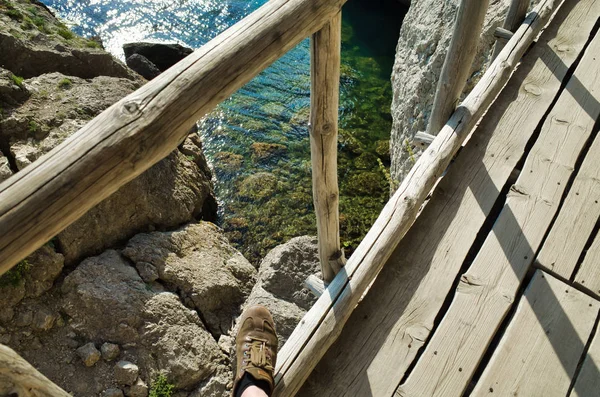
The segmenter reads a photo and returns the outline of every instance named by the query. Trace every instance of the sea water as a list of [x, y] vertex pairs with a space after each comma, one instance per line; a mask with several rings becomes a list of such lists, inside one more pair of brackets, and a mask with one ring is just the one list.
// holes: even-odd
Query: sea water
[[[305, 40], [219, 106], [199, 122], [205, 153], [214, 170], [216, 194], [219, 202], [219, 222], [232, 242], [255, 264], [273, 247], [296, 236], [317, 234], [312, 197], [310, 151], [308, 132], [309, 99], [310, 95], [309, 42]], [[392, 0], [350, 0], [343, 9], [340, 121], [338, 170], [340, 187], [340, 223], [342, 244], [348, 255], [356, 247], [375, 220], [388, 198], [389, 186], [389, 136], [391, 128], [390, 104], [392, 95], [390, 77], [399, 30], [406, 10]], [[77, 33], [86, 37], [100, 36], [106, 49], [123, 61], [122, 44], [136, 41], [177, 42], [196, 49], [264, 4], [266, 0], [44, 0]]]

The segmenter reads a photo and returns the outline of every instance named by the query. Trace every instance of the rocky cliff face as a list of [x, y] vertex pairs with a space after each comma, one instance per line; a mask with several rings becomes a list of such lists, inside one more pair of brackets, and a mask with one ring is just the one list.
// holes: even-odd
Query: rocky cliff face
[[[397, 48], [396, 59], [392, 75], [393, 91], [393, 101], [392, 105], [393, 125], [391, 136], [391, 152], [392, 160], [391, 175], [394, 180], [400, 182], [406, 175], [418, 157], [419, 151], [411, 147], [410, 143], [415, 134], [426, 129], [438, 81], [452, 35], [454, 19], [460, 0], [412, 0], [409, 11], [404, 20]], [[481, 37], [479, 48], [472, 69], [471, 75], [464, 92], [469, 92], [483, 74], [490, 60], [490, 54], [495, 41], [493, 35], [495, 28], [503, 23], [510, 0], [491, 0]]]

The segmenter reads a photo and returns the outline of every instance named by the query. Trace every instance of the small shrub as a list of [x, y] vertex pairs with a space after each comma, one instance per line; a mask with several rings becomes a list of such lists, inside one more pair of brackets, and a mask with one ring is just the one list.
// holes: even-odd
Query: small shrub
[[18, 21], [22, 21], [24, 17], [22, 13], [19, 10], [12, 8], [5, 11], [5, 14], [11, 18], [12, 19]]
[[91, 48], [95, 48], [100, 49], [101, 47], [101, 45], [97, 42], [93, 40], [88, 40], [85, 45], [86, 47]]
[[23, 88], [23, 84], [24, 78], [22, 77], [11, 74], [11, 76], [10, 77], [14, 84], [21, 88]]
[[40, 30], [44, 30], [46, 24], [46, 20], [42, 17], [38, 16], [36, 16], [31, 19], [34, 25], [36, 25]]
[[20, 25], [23, 30], [29, 30], [33, 28], [35, 26], [33, 22], [29, 17], [25, 16], [22, 23]]
[[164, 375], [160, 374], [153, 384], [150, 390], [149, 397], [172, 397], [174, 390], [174, 385], [169, 383], [167, 379]]
[[67, 40], [69, 40], [75, 37], [75, 35], [71, 30], [61, 27], [60, 27], [57, 32], [60, 36]]
[[28, 125], [28, 128], [29, 132], [33, 134], [37, 132], [40, 128], [39, 126], [35, 121], [31, 120]]
[[411, 145], [408, 139], [406, 139], [405, 142], [405, 149], [407, 153], [409, 156], [409, 158], [414, 165], [416, 163], [415, 154]]
[[27, 260], [23, 260], [16, 265], [6, 273], [0, 277], [0, 287], [14, 286], [18, 286], [21, 281], [24, 277], [27, 272], [31, 269], [31, 264]]
[[67, 78], [63, 78], [58, 84], [58, 87], [61, 88], [66, 89], [71, 87], [72, 86], [72, 82], [71, 80]]

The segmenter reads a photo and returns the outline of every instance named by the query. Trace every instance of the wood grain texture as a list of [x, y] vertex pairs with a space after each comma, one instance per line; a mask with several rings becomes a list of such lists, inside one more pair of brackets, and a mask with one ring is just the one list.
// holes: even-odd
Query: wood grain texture
[[471, 395], [475, 396], [527, 396], [562, 397], [566, 395], [577, 366], [594, 325], [600, 306], [599, 302], [553, 277], [538, 270], [520, 302], [516, 312], [482, 376]]
[[[512, 0], [508, 10], [506, 18], [503, 25], [503, 28], [511, 32], [515, 32], [526, 17], [527, 11], [531, 3], [531, 0]], [[505, 41], [497, 41], [494, 47], [493, 53], [491, 58], [493, 61], [503, 48], [506, 43]]]
[[[600, 216], [600, 168], [597, 163], [600, 158], [600, 139], [595, 139], [576, 177], [559, 214], [536, 260], [536, 265], [567, 279], [571, 279], [579, 260]], [[584, 287], [586, 278], [590, 282], [590, 288], [594, 288], [594, 280], [598, 287], [594, 292], [600, 294], [600, 271], [593, 275], [594, 268], [598, 268], [597, 264], [600, 263], [600, 252], [596, 252], [592, 249], [588, 254], [586, 261], [578, 276]], [[600, 99], [600, 91], [598, 87], [585, 87], [595, 94], [596, 101]], [[588, 70], [589, 75], [599, 74], [600, 63], [596, 62], [594, 66], [597, 70]], [[592, 272], [584, 276], [588, 271]]]
[[342, 17], [340, 12], [327, 24], [311, 37], [311, 92], [310, 137], [312, 172], [313, 198], [317, 221], [318, 243], [318, 249], [324, 283], [330, 283], [346, 262], [340, 246], [339, 223], [339, 194], [337, 168], [339, 96], [341, 47], [341, 33]]
[[[337, 343], [332, 346], [315, 370], [299, 395], [348, 396], [384, 396], [393, 394], [404, 373], [427, 338], [436, 316], [446, 297], [471, 246], [505, 183], [522, 155], [527, 142], [560, 88], [560, 81], [581, 50], [595, 22], [591, 16], [585, 21], [559, 28], [565, 18], [559, 13], [542, 35], [543, 45], [534, 45], [494, 105], [490, 108], [471, 138], [439, 185], [417, 221], [392, 255], [361, 304], [356, 308]], [[567, 36], [570, 50], [557, 53], [551, 48], [563, 42]], [[545, 87], [534, 91], [534, 83]], [[571, 0], [568, 4], [572, 6], [578, 2]], [[331, 284], [324, 296], [331, 292]], [[304, 317], [307, 322], [315, 319]]]
[[[594, 240], [590, 248], [585, 255], [583, 262], [579, 270], [575, 276], [575, 282], [580, 285], [593, 292], [595, 295], [600, 296], [600, 234], [598, 234]], [[596, 157], [596, 162], [598, 161], [598, 157]]]
[[56, 385], [43, 375], [11, 349], [4, 345], [0, 345], [0, 393], [4, 393], [8, 396], [16, 395], [20, 397], [70, 397], [72, 396]]
[[195, 122], [293, 47], [327, 23], [339, 12], [344, 0], [272, 0], [155, 79], [109, 108], [60, 145], [28, 167], [0, 185], [0, 274], [45, 243], [91, 208], [170, 153], [185, 137]]
[[[407, 381], [396, 391], [399, 396], [436, 396], [459, 395], [463, 393], [497, 330], [514, 301], [517, 291], [559, 207], [562, 197], [580, 154], [592, 132], [596, 118], [600, 113], [600, 104], [592, 105], [594, 97], [590, 94], [575, 89], [580, 84], [593, 90], [600, 88], [600, 71], [595, 57], [600, 49], [600, 36], [592, 44], [554, 107], [549, 114], [539, 136], [527, 158], [516, 184], [512, 187], [505, 205], [469, 270], [462, 276], [452, 303]], [[600, 12], [600, 2], [590, 1], [581, 5], [579, 17], [585, 19], [587, 12]], [[595, 9], [588, 8], [592, 4], [597, 4]]]
[[490, 0], [461, 0], [454, 25], [452, 38], [438, 82], [431, 113], [426, 132], [432, 135], [437, 135], [444, 126], [456, 108], [471, 71], [473, 61], [476, 54], [488, 6]]
[[575, 382], [573, 390], [569, 396], [576, 397], [585, 397], [598, 395], [600, 391], [600, 330], [597, 329], [584, 360], [581, 370]]
[[275, 396], [295, 395], [319, 361], [339, 336], [346, 322], [369, 287], [393, 252], [414, 222], [423, 203], [473, 128], [495, 99], [511, 76], [514, 69], [537, 35], [547, 23], [560, 2], [556, 0], [541, 0], [536, 12], [524, 23], [477, 85], [455, 112], [434, 141], [424, 152], [396, 192], [386, 205], [375, 223], [343, 269], [334, 279], [326, 291], [300, 322], [280, 352], [276, 374]]

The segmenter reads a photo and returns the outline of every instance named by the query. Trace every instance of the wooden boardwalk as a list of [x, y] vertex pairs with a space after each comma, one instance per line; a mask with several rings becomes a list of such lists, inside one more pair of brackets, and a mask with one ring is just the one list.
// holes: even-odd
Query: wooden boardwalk
[[600, 35], [598, 31], [600, 0], [566, 0], [548, 27], [524, 57], [516, 72], [481, 122], [438, 186], [417, 220], [384, 267], [368, 293], [356, 307], [336, 343], [327, 351], [298, 394], [302, 396], [416, 396], [600, 396], [600, 338], [598, 328], [600, 309], [600, 143]]

